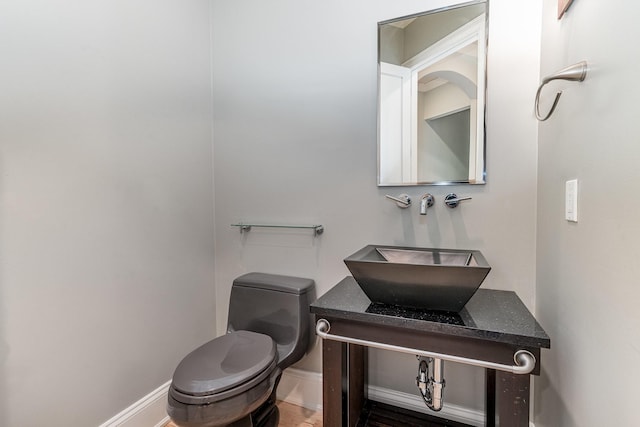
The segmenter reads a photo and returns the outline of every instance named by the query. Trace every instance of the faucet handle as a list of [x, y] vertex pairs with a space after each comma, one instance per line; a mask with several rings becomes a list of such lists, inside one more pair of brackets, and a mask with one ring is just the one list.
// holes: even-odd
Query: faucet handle
[[405, 194], [401, 194], [397, 197], [396, 197], [389, 195], [385, 195], [385, 197], [396, 202], [396, 205], [401, 208], [404, 209], [408, 208], [411, 204], [411, 199], [409, 195]]
[[454, 193], [449, 193], [449, 194], [445, 196], [445, 204], [450, 208], [454, 208], [458, 206], [459, 202], [460, 202], [473, 199], [471, 198], [473, 197], [468, 197], [458, 198], [458, 196]]

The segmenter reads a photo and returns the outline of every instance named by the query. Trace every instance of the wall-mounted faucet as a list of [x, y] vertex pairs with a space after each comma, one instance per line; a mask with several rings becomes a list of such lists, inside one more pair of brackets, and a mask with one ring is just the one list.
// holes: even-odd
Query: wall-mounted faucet
[[427, 193], [422, 196], [420, 206], [420, 215], [427, 215], [427, 210], [428, 208], [433, 206], [434, 202], [434, 197], [429, 193]]

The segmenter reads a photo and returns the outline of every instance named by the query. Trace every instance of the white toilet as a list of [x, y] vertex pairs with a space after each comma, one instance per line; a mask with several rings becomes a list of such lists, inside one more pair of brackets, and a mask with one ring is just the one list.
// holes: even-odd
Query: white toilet
[[234, 279], [230, 299], [227, 333], [199, 347], [185, 357], [175, 370], [168, 397], [167, 412], [174, 423], [180, 427], [247, 426], [277, 426], [280, 417], [275, 403], [277, 386], [283, 370], [302, 358], [312, 343], [312, 325], [308, 307], [315, 299], [315, 285], [313, 280], [301, 278], [261, 273], [249, 273]]

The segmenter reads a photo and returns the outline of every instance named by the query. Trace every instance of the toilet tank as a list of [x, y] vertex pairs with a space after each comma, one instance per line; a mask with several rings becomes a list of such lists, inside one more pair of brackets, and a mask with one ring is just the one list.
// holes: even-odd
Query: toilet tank
[[315, 337], [312, 330], [312, 323], [309, 306], [315, 299], [315, 284], [313, 280], [303, 278], [254, 272], [243, 275], [234, 280], [231, 292], [227, 331], [247, 330], [271, 336], [276, 343], [278, 354], [278, 366], [283, 369], [300, 360], [309, 349]]

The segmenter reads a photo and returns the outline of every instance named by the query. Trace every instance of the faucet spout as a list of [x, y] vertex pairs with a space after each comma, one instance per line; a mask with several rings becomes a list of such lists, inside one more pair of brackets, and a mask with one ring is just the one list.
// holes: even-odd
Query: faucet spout
[[427, 210], [428, 208], [433, 206], [434, 202], [434, 197], [429, 193], [427, 193], [422, 196], [420, 206], [420, 215], [427, 215]]

